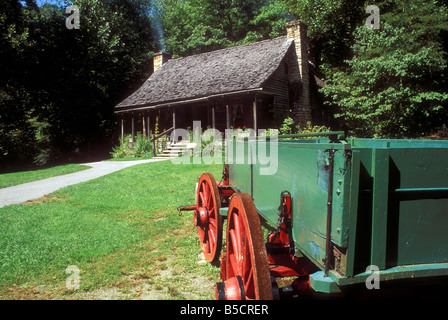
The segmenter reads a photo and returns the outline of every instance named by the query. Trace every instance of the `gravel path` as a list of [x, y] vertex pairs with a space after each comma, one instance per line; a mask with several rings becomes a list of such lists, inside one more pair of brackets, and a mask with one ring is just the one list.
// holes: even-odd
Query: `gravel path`
[[162, 161], [159, 159], [149, 159], [145, 160], [125, 161], [107, 161], [84, 163], [82, 164], [93, 168], [69, 174], [49, 178], [6, 188], [0, 189], [0, 208], [8, 205], [17, 204], [42, 197], [55, 191], [70, 185], [76, 184], [103, 176], [128, 167], [144, 163]]

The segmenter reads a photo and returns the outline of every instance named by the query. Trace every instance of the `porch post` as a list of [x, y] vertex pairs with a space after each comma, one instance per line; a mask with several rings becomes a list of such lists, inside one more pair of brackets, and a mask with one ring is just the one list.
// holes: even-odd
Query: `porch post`
[[215, 108], [216, 107], [212, 106], [212, 128], [215, 129]]
[[122, 116], [121, 118], [121, 137], [123, 140], [124, 136], [124, 120]]
[[175, 109], [173, 106], [173, 116], [172, 114], [173, 118], [172, 120], [174, 131], [173, 129], [174, 137], [176, 137], [175, 131], [176, 127], [176, 120]]
[[229, 129], [230, 127], [230, 119], [229, 106], [227, 103], [226, 108], [226, 128]]
[[135, 125], [134, 116], [132, 116], [132, 143], [136, 142], [135, 141]]
[[253, 104], [253, 118], [255, 134], [257, 137], [257, 131], [258, 133], [257, 128], [258, 130], [257, 125], [257, 96], [255, 93], [255, 96]]
[[146, 121], [145, 117], [146, 118], [144, 114], [142, 116], [142, 122], [143, 136], [146, 137], [147, 137], [146, 130], [146, 123], [145, 119]]

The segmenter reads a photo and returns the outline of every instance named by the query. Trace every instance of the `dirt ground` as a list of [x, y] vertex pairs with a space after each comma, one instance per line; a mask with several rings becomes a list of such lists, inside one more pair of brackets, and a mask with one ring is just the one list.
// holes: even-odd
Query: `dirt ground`
[[[7, 289], [7, 299], [22, 300], [180, 300], [207, 300], [214, 299], [214, 287], [216, 283], [216, 279], [196, 274], [186, 274], [178, 275], [175, 270], [171, 267], [169, 259], [163, 262], [164, 267], [157, 270], [156, 274], [149, 275], [144, 271], [136, 270], [133, 274], [125, 276], [116, 286], [109, 287], [93, 290], [70, 290], [64, 287], [53, 287], [44, 285], [40, 285], [35, 287], [23, 287], [14, 285]], [[198, 264], [203, 264], [208, 263], [204, 258], [202, 254], [198, 255]], [[180, 277], [182, 278], [181, 283], [172, 280]]]

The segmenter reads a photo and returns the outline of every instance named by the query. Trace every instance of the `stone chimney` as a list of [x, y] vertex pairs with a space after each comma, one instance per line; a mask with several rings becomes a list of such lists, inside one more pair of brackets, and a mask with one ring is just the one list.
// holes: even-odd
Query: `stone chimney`
[[291, 21], [286, 24], [287, 32], [287, 38], [294, 41], [295, 52], [291, 57], [289, 63], [290, 68], [289, 73], [291, 89], [295, 91], [292, 96], [296, 97], [292, 102], [293, 116], [295, 121], [302, 125], [306, 125], [306, 122], [312, 120], [312, 114], [310, 96], [310, 77], [308, 57], [308, 44], [307, 29], [306, 25], [299, 21]]
[[153, 58], [154, 68], [154, 72], [160, 68], [164, 63], [168, 61], [171, 57], [169, 54], [162, 52], [158, 52], [154, 54]]

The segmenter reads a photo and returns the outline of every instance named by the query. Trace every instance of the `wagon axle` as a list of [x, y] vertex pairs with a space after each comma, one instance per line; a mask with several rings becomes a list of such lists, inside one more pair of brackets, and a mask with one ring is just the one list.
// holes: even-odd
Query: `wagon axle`
[[204, 229], [208, 228], [209, 220], [209, 216], [210, 216], [208, 208], [205, 206], [199, 207], [195, 205], [190, 205], [192, 206], [180, 206], [177, 208], [179, 212], [180, 215], [182, 211], [194, 211], [193, 215], [194, 219], [194, 224], [196, 227], [200, 227]]
[[246, 300], [244, 284], [242, 278], [238, 276], [229, 279], [223, 282], [217, 283], [215, 287], [215, 296], [217, 300]]

